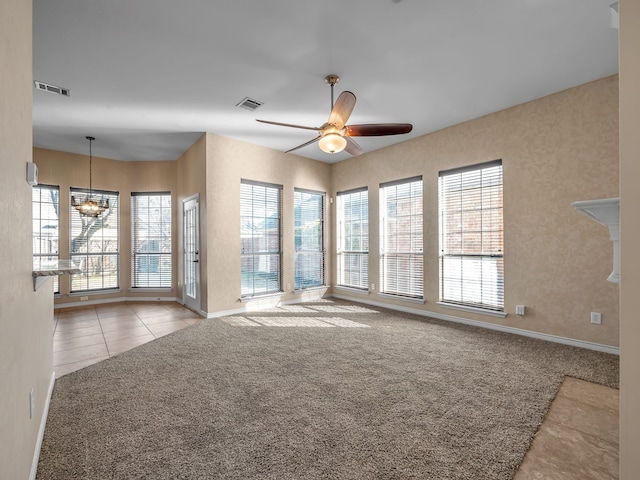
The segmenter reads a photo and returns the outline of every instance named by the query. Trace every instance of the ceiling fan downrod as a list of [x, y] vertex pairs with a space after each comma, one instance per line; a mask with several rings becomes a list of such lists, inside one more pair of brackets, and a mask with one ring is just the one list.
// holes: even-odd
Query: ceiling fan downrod
[[334, 106], [334, 85], [338, 83], [340, 79], [338, 75], [332, 74], [325, 76], [325, 82], [329, 84], [331, 88], [331, 109], [329, 110], [332, 110]]

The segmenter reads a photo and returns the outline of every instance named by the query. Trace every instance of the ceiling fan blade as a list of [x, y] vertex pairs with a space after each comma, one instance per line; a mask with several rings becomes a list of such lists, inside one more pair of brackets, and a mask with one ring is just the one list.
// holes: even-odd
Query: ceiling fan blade
[[318, 141], [321, 137], [320, 134], [319, 136], [309, 141], [295, 147], [286, 151], [285, 153], [288, 153], [299, 149]]
[[356, 156], [360, 155], [364, 152], [360, 145], [355, 142], [352, 138], [346, 136], [344, 138], [347, 140], [347, 144], [344, 150], [353, 156]]
[[384, 123], [382, 124], [372, 124], [350, 125], [346, 126], [345, 136], [381, 136], [403, 134], [408, 133], [412, 131], [412, 124], [404, 123]]
[[356, 98], [352, 92], [348, 91], [345, 91], [340, 94], [333, 107], [329, 117], [328, 123], [335, 126], [339, 129], [343, 129], [355, 106]]
[[319, 128], [315, 127], [311, 127], [292, 124], [277, 122], [258, 119], [256, 119], [256, 121], [267, 124], [296, 128], [303, 129], [318, 131], [319, 131]]

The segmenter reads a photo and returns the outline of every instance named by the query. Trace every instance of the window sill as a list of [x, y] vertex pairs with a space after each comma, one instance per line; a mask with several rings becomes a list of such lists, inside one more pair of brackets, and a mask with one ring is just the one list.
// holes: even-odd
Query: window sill
[[319, 285], [321, 286], [316, 286], [299, 289], [294, 289], [293, 292], [295, 294], [300, 294], [311, 291], [322, 290], [326, 290], [328, 287], [325, 285]]
[[362, 289], [354, 287], [336, 285], [333, 287], [337, 290], [339, 290], [346, 291], [361, 294], [366, 294], [367, 296], [371, 292], [366, 289]]
[[143, 293], [168, 293], [172, 292], [172, 288], [170, 287], [159, 287], [155, 288], [139, 287], [133, 287], [128, 289], [129, 292], [132, 293], [138, 292]]
[[436, 305], [446, 308], [473, 313], [501, 318], [505, 318], [507, 315], [504, 311], [497, 311], [475, 307], [454, 304], [443, 302], [437, 302]]
[[120, 293], [123, 291], [120, 289], [109, 289], [107, 290], [93, 290], [73, 292], [66, 295], [69, 297], [77, 297], [97, 295], [102, 295]]
[[247, 297], [240, 297], [240, 302], [245, 303], [257, 300], [267, 299], [284, 295], [284, 291], [280, 291], [278, 292], [272, 293]]
[[386, 293], [379, 292], [379, 296], [382, 297], [397, 300], [420, 304], [424, 304], [425, 302], [424, 298], [409, 297], [405, 296]]

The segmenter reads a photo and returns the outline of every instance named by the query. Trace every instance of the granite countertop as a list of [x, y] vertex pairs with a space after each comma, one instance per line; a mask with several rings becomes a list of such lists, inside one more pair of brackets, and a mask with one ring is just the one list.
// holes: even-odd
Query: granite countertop
[[70, 260], [57, 260], [46, 266], [38, 269], [33, 270], [33, 277], [48, 276], [54, 276], [64, 274], [78, 274], [82, 273], [81, 267], [74, 263]]
[[39, 268], [35, 268], [32, 272], [34, 285], [34, 291], [38, 289], [47, 279], [57, 275], [70, 274], [78, 274], [82, 273], [81, 267], [70, 260], [65, 260], [59, 259], [48, 263], [47, 265]]

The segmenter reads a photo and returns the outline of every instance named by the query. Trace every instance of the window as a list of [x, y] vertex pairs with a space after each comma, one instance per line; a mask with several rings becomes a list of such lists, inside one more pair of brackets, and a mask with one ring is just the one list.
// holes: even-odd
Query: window
[[381, 258], [380, 262], [381, 284], [380, 288], [382, 293], [418, 298], [423, 298], [423, 184], [421, 176], [415, 178], [380, 184], [380, 206]]
[[167, 192], [160, 193], [132, 193], [131, 199], [132, 249], [132, 288], [171, 288], [172, 284], [171, 205], [171, 194]]
[[[119, 287], [119, 193], [93, 190], [93, 195], [101, 195], [109, 199], [109, 208], [101, 216], [93, 218], [81, 216], [76, 209], [70, 206], [70, 247], [71, 261], [82, 266], [83, 273], [71, 276], [71, 292], [78, 292], [114, 289]], [[69, 195], [88, 195], [88, 190], [72, 188]]]
[[337, 233], [338, 237], [337, 248], [337, 285], [368, 290], [368, 257], [369, 253], [368, 232], [368, 190], [364, 188], [345, 192], [338, 192], [337, 197]]
[[439, 174], [440, 246], [440, 297], [443, 302], [500, 311], [504, 309], [503, 217], [503, 194], [502, 161], [497, 161], [443, 172]]
[[240, 212], [241, 221], [241, 297], [244, 298], [281, 292], [281, 265], [282, 261], [281, 244], [281, 209], [282, 187], [273, 185], [241, 180]]
[[[32, 188], [33, 234], [33, 264], [34, 268], [57, 267], [59, 255], [59, 187], [55, 186], [38, 185]], [[53, 280], [53, 285], [54, 293], [59, 293], [59, 276], [55, 276]]]
[[324, 265], [325, 261], [324, 254], [324, 193], [313, 192], [296, 189], [294, 193], [294, 243], [295, 247], [294, 270], [294, 289], [297, 290], [324, 285]]

